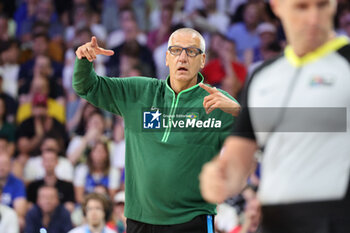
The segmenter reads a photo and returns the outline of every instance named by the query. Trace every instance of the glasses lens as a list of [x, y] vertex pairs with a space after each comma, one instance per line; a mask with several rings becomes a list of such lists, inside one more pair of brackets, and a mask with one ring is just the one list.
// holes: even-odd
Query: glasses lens
[[182, 51], [182, 48], [178, 46], [172, 46], [168, 48], [170, 49], [169, 50], [171, 54], [176, 55], [180, 55]]
[[191, 57], [194, 57], [198, 55], [199, 53], [199, 51], [195, 48], [188, 48], [186, 49], [187, 51], [187, 55]]

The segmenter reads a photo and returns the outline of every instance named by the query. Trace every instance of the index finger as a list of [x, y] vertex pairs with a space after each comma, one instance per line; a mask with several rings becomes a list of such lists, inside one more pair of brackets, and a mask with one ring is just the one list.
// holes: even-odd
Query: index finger
[[108, 56], [112, 56], [114, 53], [114, 51], [112, 50], [108, 50], [98, 47], [100, 48], [97, 48], [98, 55], [99, 54]]
[[210, 87], [202, 83], [199, 83], [199, 86], [205, 90], [209, 93], [212, 94], [216, 92], [218, 90], [214, 87]]

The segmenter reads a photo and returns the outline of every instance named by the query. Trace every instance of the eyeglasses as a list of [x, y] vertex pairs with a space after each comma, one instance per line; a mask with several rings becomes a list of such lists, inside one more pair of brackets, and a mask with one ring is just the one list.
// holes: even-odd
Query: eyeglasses
[[168, 49], [171, 54], [177, 56], [181, 54], [183, 50], [185, 50], [187, 55], [187, 56], [192, 57], [196, 57], [198, 55], [203, 53], [203, 51], [201, 49], [193, 47], [186, 47], [186, 48], [179, 46], [169, 46], [169, 48]]

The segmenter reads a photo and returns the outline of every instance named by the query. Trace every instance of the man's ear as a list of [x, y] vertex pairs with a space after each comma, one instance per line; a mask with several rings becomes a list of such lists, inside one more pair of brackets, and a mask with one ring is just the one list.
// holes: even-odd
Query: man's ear
[[169, 52], [167, 50], [166, 55], [166, 59], [165, 60], [167, 68], [169, 65], [168, 60]]
[[205, 64], [206, 54], [204, 54], [206, 53], [202, 54], [202, 56], [201, 60], [202, 58], [201, 62], [201, 66], [199, 67], [204, 68]]

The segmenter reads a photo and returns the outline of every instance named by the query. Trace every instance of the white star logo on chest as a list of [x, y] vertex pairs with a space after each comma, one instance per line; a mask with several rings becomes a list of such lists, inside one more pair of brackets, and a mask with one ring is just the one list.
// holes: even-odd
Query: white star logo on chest
[[159, 116], [162, 114], [158, 112], [160, 111], [158, 109], [155, 113], [151, 113], [153, 117], [151, 121], [152, 123], [156, 118], [158, 122], [159, 120]]

